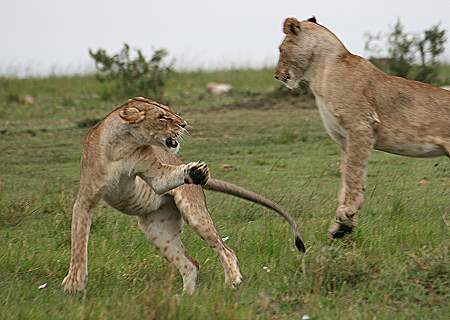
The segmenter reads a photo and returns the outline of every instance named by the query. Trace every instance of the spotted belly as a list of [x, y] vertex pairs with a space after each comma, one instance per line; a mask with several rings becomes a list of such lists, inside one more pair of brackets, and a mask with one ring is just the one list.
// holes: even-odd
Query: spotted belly
[[442, 147], [433, 143], [408, 141], [403, 142], [395, 141], [383, 141], [381, 142], [377, 142], [374, 149], [386, 152], [399, 155], [413, 157], [424, 157], [422, 158], [430, 157], [434, 157], [447, 155], [446, 150]]
[[134, 179], [130, 181], [120, 181], [116, 187], [106, 192], [103, 198], [110, 206], [123, 213], [130, 215], [145, 215], [157, 210], [168, 201], [168, 195], [160, 195], [155, 193], [152, 188], [139, 177], [134, 177]]

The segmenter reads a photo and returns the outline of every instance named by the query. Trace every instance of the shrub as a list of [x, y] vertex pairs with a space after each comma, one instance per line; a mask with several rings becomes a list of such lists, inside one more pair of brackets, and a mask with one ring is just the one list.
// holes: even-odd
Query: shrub
[[173, 71], [173, 61], [166, 63], [167, 51], [163, 49], [154, 50], [151, 58], [147, 59], [139, 48], [135, 50], [135, 55], [131, 54], [129, 45], [125, 43], [119, 54], [110, 55], [103, 48], [96, 51], [89, 50], [89, 55], [94, 59], [97, 72], [97, 79], [102, 82], [113, 82], [117, 93], [126, 97], [133, 96], [148, 96], [157, 99], [162, 99], [164, 92], [164, 88], [168, 77]]
[[366, 40], [365, 50], [371, 55], [370, 60], [379, 67], [385, 71], [391, 74], [408, 78], [425, 82], [439, 84], [438, 73], [439, 67], [438, 57], [445, 51], [446, 34], [446, 30], [442, 29], [439, 24], [435, 25], [430, 28], [425, 30], [420, 34], [416, 34], [405, 32], [400, 20], [397, 21], [392, 30], [386, 34], [379, 33], [375, 35], [369, 33], [365, 34]]

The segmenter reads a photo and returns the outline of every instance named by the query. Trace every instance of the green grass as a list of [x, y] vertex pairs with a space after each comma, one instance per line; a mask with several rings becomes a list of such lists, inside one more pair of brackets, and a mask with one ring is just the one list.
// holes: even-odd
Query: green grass
[[448, 85], [450, 82], [450, 64], [442, 64], [440, 67], [440, 74], [441, 78], [446, 79], [446, 84]]
[[[338, 165], [339, 149], [326, 135], [312, 100], [301, 99], [300, 108], [295, 101], [273, 101], [274, 107], [258, 108], [264, 97], [278, 87], [270, 70], [236, 70], [229, 71], [181, 73], [169, 82], [166, 100], [189, 121], [193, 129], [180, 154], [184, 161], [203, 160], [209, 164], [213, 176], [237, 183], [280, 202], [298, 220], [308, 251], [302, 256], [296, 252], [288, 226], [273, 213], [256, 205], [221, 194], [207, 193], [209, 207], [216, 226], [223, 237], [230, 236], [227, 244], [235, 250], [240, 260], [244, 283], [235, 291], [223, 286], [223, 270], [211, 250], [187, 226], [182, 235], [190, 255], [200, 262], [199, 290], [195, 296], [177, 296], [181, 291], [181, 278], [145, 239], [134, 219], [116, 212], [103, 203], [96, 207], [89, 246], [89, 283], [86, 293], [74, 296], [64, 294], [60, 284], [67, 271], [69, 261], [71, 206], [78, 187], [79, 167], [82, 140], [90, 124], [124, 100], [109, 98], [109, 92], [92, 77], [77, 77], [15, 80], [0, 80], [0, 272], [0, 319], [300, 319], [304, 313], [315, 319], [447, 319], [450, 312], [450, 241], [448, 224], [450, 220], [450, 166], [447, 158], [421, 160], [401, 157], [375, 152], [370, 162], [365, 204], [360, 213], [360, 226], [356, 232], [343, 240], [329, 241], [325, 232], [334, 215], [339, 181]], [[227, 96], [214, 97], [206, 93], [205, 87], [208, 81], [231, 82], [236, 90]], [[25, 94], [36, 96], [36, 104], [28, 105], [17, 102]], [[42, 283], [48, 283], [47, 289], [37, 289]], [[419, 184], [424, 178], [429, 184]]]

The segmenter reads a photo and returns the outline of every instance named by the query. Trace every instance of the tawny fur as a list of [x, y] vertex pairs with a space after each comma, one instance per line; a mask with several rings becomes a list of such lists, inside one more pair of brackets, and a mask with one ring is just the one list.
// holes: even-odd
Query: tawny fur
[[334, 238], [340, 237], [353, 230], [356, 225], [356, 215], [363, 202], [363, 191], [368, 159], [373, 149], [410, 157], [429, 157], [450, 155], [450, 92], [430, 85], [385, 74], [364, 58], [351, 54], [331, 31], [313, 21], [299, 21], [294, 18], [287, 18], [284, 23], [283, 30], [285, 37], [280, 47], [279, 61], [275, 71], [275, 77], [291, 88], [297, 86], [299, 81], [304, 80], [308, 81], [317, 103], [326, 130], [332, 139], [338, 143], [342, 150], [341, 187], [336, 217], [329, 230], [330, 236]]
[[64, 289], [68, 292], [76, 292], [84, 289], [87, 282], [87, 246], [91, 220], [91, 210], [99, 200], [103, 199], [114, 208], [128, 215], [136, 216], [140, 228], [166, 259], [177, 267], [183, 278], [183, 290], [191, 295], [195, 291], [198, 265], [186, 252], [179, 236], [185, 220], [217, 254], [224, 268], [226, 282], [233, 287], [241, 282], [241, 275], [236, 257], [233, 251], [223, 243], [215, 228], [208, 212], [203, 191], [201, 186], [206, 184], [208, 189], [232, 194], [259, 203], [276, 211], [290, 223], [296, 237], [296, 246], [305, 250], [295, 223], [290, 216], [274, 203], [256, 194], [229, 183], [214, 179], [208, 184], [209, 173], [206, 165], [200, 162], [184, 164], [173, 154], [166, 150], [172, 150], [165, 144], [169, 137], [175, 142], [185, 130], [186, 122], [167, 107], [143, 98], [134, 98], [112, 112], [88, 132], [84, 143], [81, 166], [80, 189], [73, 208], [72, 225], [71, 258], [69, 271], [63, 282]]

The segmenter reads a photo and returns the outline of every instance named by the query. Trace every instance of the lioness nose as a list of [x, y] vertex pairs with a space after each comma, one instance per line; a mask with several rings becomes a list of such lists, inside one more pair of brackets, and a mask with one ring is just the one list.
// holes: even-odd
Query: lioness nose
[[182, 128], [185, 128], [187, 124], [188, 123], [184, 122], [178, 125]]
[[279, 80], [279, 78], [280, 78], [278, 74], [275, 74], [274, 77], [275, 79]]

